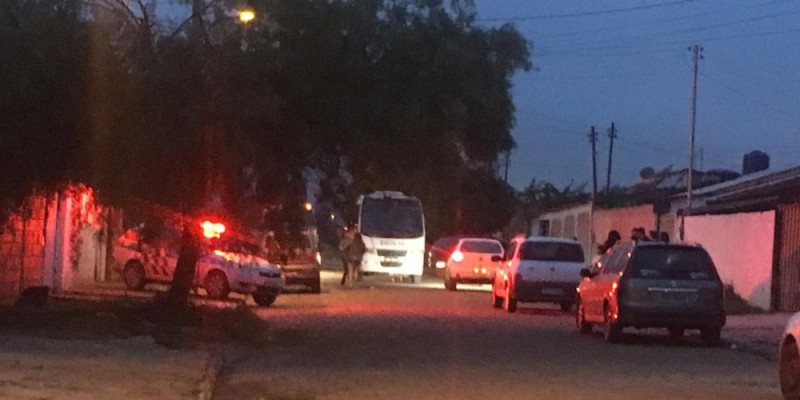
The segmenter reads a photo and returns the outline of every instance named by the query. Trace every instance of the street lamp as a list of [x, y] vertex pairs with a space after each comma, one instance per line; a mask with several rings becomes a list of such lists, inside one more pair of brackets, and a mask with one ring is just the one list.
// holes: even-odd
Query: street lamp
[[247, 24], [253, 21], [256, 17], [256, 15], [254, 11], [249, 9], [247, 9], [239, 11], [238, 15], [239, 21], [245, 24]]

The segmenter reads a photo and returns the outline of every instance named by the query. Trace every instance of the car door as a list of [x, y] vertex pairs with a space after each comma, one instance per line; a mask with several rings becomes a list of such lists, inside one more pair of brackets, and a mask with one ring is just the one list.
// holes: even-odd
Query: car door
[[623, 269], [627, 259], [627, 255], [630, 251], [630, 247], [622, 244], [613, 248], [605, 263], [597, 274], [590, 279], [587, 290], [581, 292], [582, 300], [584, 302], [587, 319], [593, 322], [602, 322], [604, 317], [603, 312], [603, 307], [606, 295], [619, 277], [619, 272]]
[[495, 270], [493, 281], [493, 289], [498, 296], [504, 296], [505, 284], [511, 271], [510, 270], [516, 256], [520, 241], [514, 240], [509, 245], [502, 260]]

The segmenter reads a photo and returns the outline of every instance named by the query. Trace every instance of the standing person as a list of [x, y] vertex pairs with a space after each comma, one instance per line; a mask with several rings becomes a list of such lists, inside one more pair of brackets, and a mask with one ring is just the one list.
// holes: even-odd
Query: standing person
[[355, 225], [349, 230], [353, 232], [353, 238], [351, 243], [347, 248], [348, 267], [347, 270], [347, 287], [352, 287], [358, 276], [360, 267], [364, 253], [366, 249], [360, 233]]
[[608, 233], [607, 238], [603, 243], [598, 246], [598, 251], [597, 255], [593, 258], [592, 263], [593, 266], [597, 264], [603, 255], [609, 252], [614, 245], [621, 240], [621, 236], [619, 232], [615, 230], [612, 230]]
[[647, 235], [645, 229], [642, 227], [637, 227], [632, 230], [632, 233], [631, 240], [635, 242], [642, 241], [650, 241], [650, 240]]
[[354, 226], [351, 224], [344, 228], [344, 231], [341, 238], [338, 246], [343, 267], [343, 273], [341, 281], [341, 284], [343, 287], [348, 280], [349, 260], [348, 257], [349, 247], [353, 244], [355, 237], [355, 231]]

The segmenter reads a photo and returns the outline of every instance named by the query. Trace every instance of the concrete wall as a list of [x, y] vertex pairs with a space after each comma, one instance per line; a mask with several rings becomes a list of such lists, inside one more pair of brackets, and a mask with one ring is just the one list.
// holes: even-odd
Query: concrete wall
[[592, 203], [588, 203], [563, 210], [544, 214], [532, 223], [534, 235], [538, 233], [538, 229], [541, 221], [549, 221], [550, 230], [547, 232], [542, 233], [546, 236], [573, 238], [577, 238], [584, 250], [584, 253], [587, 260], [591, 259], [592, 255], [591, 240], [591, 227], [590, 218]]
[[690, 216], [685, 219], [686, 240], [699, 243], [708, 250], [724, 283], [732, 286], [736, 293], [753, 305], [766, 310], [770, 309], [773, 265], [773, 251], [775, 227], [775, 211], [721, 215]]
[[[544, 220], [549, 221], [550, 230], [544, 234], [548, 236], [572, 238], [576, 237], [584, 249], [586, 260], [591, 259], [596, 252], [597, 246], [605, 241], [609, 231], [617, 230], [625, 240], [629, 237], [634, 227], [644, 227], [647, 231], [655, 229], [656, 217], [650, 204], [632, 207], [609, 209], [595, 209], [592, 214], [591, 202], [571, 208], [544, 214], [532, 223], [534, 227], [538, 227], [540, 222]], [[594, 238], [592, 238], [592, 222], [589, 216], [593, 215]]]
[[45, 246], [44, 231], [46, 217], [47, 199], [42, 196], [30, 196], [25, 207], [28, 210], [12, 213], [0, 231], [0, 304], [12, 304], [26, 287], [39, 286], [43, 285], [44, 250]]
[[595, 247], [605, 241], [608, 234], [612, 229], [618, 231], [624, 240], [628, 240], [631, 235], [631, 231], [636, 227], [643, 227], [649, 233], [650, 230], [655, 230], [656, 218], [651, 204], [623, 208], [607, 209], [596, 209], [594, 213], [594, 229], [596, 237]]
[[106, 258], [105, 222], [100, 219], [102, 207], [94, 203], [92, 191], [85, 187], [78, 185], [48, 196], [32, 195], [26, 201], [27, 210], [12, 214], [4, 226], [0, 227], [0, 304], [13, 304], [24, 289], [33, 286], [47, 286], [56, 291], [70, 290], [85, 284], [90, 285], [105, 278]]

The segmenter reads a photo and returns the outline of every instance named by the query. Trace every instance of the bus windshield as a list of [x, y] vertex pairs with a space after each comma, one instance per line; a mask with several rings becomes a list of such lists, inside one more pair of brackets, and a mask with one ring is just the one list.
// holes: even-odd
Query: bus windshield
[[414, 238], [424, 236], [424, 227], [423, 216], [420, 202], [416, 199], [378, 198], [364, 197], [361, 206], [361, 213], [360, 228], [363, 235], [372, 237], [393, 238]]

